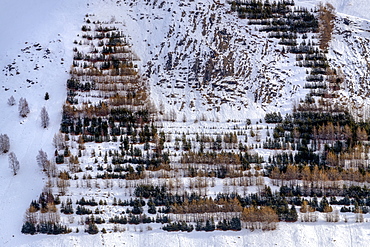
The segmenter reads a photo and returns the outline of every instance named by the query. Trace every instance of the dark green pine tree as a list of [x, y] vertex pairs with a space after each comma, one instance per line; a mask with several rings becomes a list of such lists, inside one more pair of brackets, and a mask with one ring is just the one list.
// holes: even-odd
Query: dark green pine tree
[[324, 211], [328, 206], [329, 208], [329, 203], [325, 196], [324, 196], [321, 201], [320, 200], [319, 206], [317, 210], [321, 212], [325, 212]]
[[201, 221], [197, 221], [196, 224], [196, 229], [195, 227], [196, 231], [202, 231], [204, 229], [203, 225]]
[[28, 221], [27, 221], [23, 224], [21, 232], [24, 234], [29, 234], [34, 235], [36, 233], [36, 229], [35, 224], [32, 223]]
[[294, 205], [292, 205], [292, 206], [289, 211], [289, 212], [286, 217], [285, 221], [290, 222], [296, 222], [298, 219], [298, 215]]
[[96, 224], [91, 222], [90, 222], [88, 227], [86, 231], [87, 233], [92, 234], [96, 234], [100, 231], [99, 230]]
[[232, 218], [230, 222], [230, 229], [233, 230], [240, 231], [241, 229], [241, 223], [239, 218]]
[[156, 208], [154, 202], [152, 202], [151, 198], [148, 203], [149, 208], [148, 209], [148, 213], [151, 214], [155, 214], [157, 213]]
[[208, 220], [206, 221], [206, 225], [204, 229], [206, 231], [214, 231], [215, 229], [215, 225], [213, 219], [212, 220]]

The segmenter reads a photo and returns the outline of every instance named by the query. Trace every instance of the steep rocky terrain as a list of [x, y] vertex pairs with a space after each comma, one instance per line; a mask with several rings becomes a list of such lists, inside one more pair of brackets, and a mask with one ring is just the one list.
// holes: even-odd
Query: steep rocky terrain
[[[370, 24], [365, 14], [358, 6], [349, 9], [349, 2], [332, 2], [338, 10], [358, 16], [336, 13], [329, 26], [333, 26], [327, 49], [322, 47], [325, 25], [315, 1], [282, 1], [282, 5], [261, 4], [253, 14], [244, 9], [254, 3], [232, 5], [225, 1], [83, 1], [57, 6], [54, 11], [29, 21], [43, 21], [54, 28], [28, 31], [18, 37], [8, 34], [10, 39], [18, 42], [13, 47], [3, 41], [2, 56], [1, 88], [3, 116], [1, 120], [0, 134], [8, 134], [11, 140], [10, 151], [16, 153], [21, 163], [19, 174], [13, 177], [8, 167], [7, 154], [0, 155], [3, 177], [2, 196], [4, 221], [1, 226], [3, 245], [46, 245], [52, 241], [57, 245], [87, 245], [98, 240], [98, 246], [119, 244], [123, 241], [130, 246], [153, 245], [165, 239], [180, 246], [208, 244], [218, 246], [230, 241], [236, 244], [265, 245], [284, 235], [276, 244], [295, 246], [286, 238], [292, 230], [296, 240], [302, 243], [325, 245], [362, 245], [367, 239], [340, 234], [334, 238], [329, 237], [333, 231], [365, 236], [369, 230], [360, 222], [368, 221], [368, 192], [366, 187], [370, 181], [368, 171], [368, 103], [369, 65], [368, 48]], [[22, 96], [29, 101], [31, 111], [26, 118], [20, 117], [15, 106], [6, 105], [9, 97], [14, 96], [17, 103]], [[265, 207], [272, 217], [260, 224], [250, 218], [254, 214], [264, 213], [264, 207], [254, 209], [255, 204]], [[40, 109], [45, 106], [50, 116], [50, 123], [46, 129], [41, 127]], [[56, 237], [20, 235], [21, 228], [24, 233], [70, 234]], [[246, 229], [278, 229], [260, 237]], [[39, 10], [33, 8], [34, 13], [46, 13], [51, 6], [40, 1]], [[163, 230], [194, 231], [177, 237]], [[9, 5], [9, 9], [26, 9], [20, 2]], [[239, 230], [238, 221], [243, 229], [241, 234], [222, 230]], [[44, 151], [48, 159], [35, 158]], [[7, 208], [15, 206], [15, 212], [8, 215]], [[301, 233], [308, 223], [308, 236]], [[278, 206], [269, 211], [271, 200]], [[273, 11], [266, 15], [266, 8]], [[15, 29], [23, 26], [14, 24]]]

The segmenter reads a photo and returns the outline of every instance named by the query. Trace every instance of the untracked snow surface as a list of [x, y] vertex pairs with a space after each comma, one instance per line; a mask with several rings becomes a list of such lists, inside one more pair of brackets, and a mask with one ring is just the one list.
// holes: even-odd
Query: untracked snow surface
[[370, 230], [368, 224], [346, 223], [334, 223], [330, 224], [320, 223], [299, 223], [287, 224], [285, 223], [280, 225], [278, 230], [264, 232], [260, 230], [252, 232], [248, 230], [243, 230], [239, 232], [227, 232], [217, 231], [209, 233], [191, 232], [193, 233], [171, 233], [159, 231], [149, 232], [136, 232], [131, 229], [127, 232], [118, 234], [117, 233], [97, 235], [93, 236], [70, 234], [66, 236], [43, 237], [37, 236], [32, 238], [34, 241], [28, 243], [22, 246], [81, 246], [85, 247], [96, 246], [126, 246], [130, 247], [137, 246], [159, 247], [170, 246], [182, 247], [199, 246], [212, 246], [216, 247], [227, 246], [233, 247], [246, 246], [279, 246], [283, 247], [306, 246], [325, 246], [329, 247], [340, 246], [366, 246], [369, 239]]
[[[243, 230], [239, 232], [227, 232], [217, 231], [210, 233], [199, 232], [185, 233], [170, 233], [158, 230], [150, 231], [144, 228], [142, 233], [138, 227], [131, 226], [123, 233], [100, 234], [92, 236], [82, 232], [56, 236], [41, 235], [31, 236], [21, 234], [24, 214], [30, 203], [41, 193], [45, 183], [45, 177], [36, 163], [36, 155], [41, 148], [51, 156], [54, 150], [52, 144], [53, 135], [58, 132], [60, 123], [62, 106], [66, 97], [66, 88], [65, 83], [68, 78], [73, 55], [73, 41], [80, 30], [86, 13], [102, 14], [106, 16], [124, 13], [120, 16], [127, 24], [129, 34], [132, 38], [133, 49], [140, 56], [143, 65], [151, 57], [146, 53], [150, 48], [140, 49], [140, 41], [146, 38], [147, 30], [142, 30], [142, 24], [129, 15], [128, 10], [116, 5], [113, 1], [64, 0], [14, 0], [0, 2], [0, 27], [1, 33], [0, 48], [0, 134], [7, 134], [10, 139], [10, 151], [15, 153], [20, 163], [20, 172], [14, 177], [8, 166], [8, 155], [0, 155], [0, 246], [148, 246], [351, 246], [367, 246], [370, 239], [370, 223], [355, 223], [353, 218], [349, 218], [348, 223], [328, 223], [321, 219], [315, 223], [280, 223], [277, 230], [268, 232]], [[341, 13], [370, 20], [369, 0], [328, 0]], [[18, 113], [18, 102], [21, 97], [26, 98], [31, 108], [27, 118], [21, 118]], [[40, 111], [45, 105], [50, 117], [50, 126], [46, 129], [41, 128]], [[298, 4], [314, 7], [318, 1], [295, 0]], [[14, 97], [17, 103], [15, 106], [8, 106], [7, 101], [10, 96]], [[256, 114], [260, 109], [251, 108], [249, 114]], [[47, 91], [51, 98], [46, 101], [43, 97]], [[158, 33], [169, 28], [158, 26]], [[225, 108], [223, 117], [228, 117], [228, 108]], [[151, 43], [161, 42], [159, 37]], [[155, 97], [162, 98], [154, 92]], [[258, 119], [258, 113], [254, 118]]]

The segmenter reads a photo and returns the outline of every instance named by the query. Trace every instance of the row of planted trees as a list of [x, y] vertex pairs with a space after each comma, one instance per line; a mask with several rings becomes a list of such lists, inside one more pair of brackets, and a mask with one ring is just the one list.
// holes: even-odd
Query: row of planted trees
[[[48, 176], [47, 193], [43, 193], [38, 202], [32, 202], [26, 214], [22, 232], [28, 234], [44, 233], [52, 234], [68, 233], [72, 230], [60, 224], [60, 212], [64, 215], [82, 215], [94, 213], [101, 214], [99, 210], [92, 211], [88, 208], [96, 205], [79, 200], [76, 207], [70, 200], [62, 201], [53, 198], [52, 191], [53, 187], [57, 187], [58, 193], [62, 198], [68, 193], [73, 180], [83, 179], [88, 187], [92, 178], [93, 166], [96, 167], [94, 179], [106, 179], [109, 174], [98, 174], [104, 163], [107, 172], [113, 161], [116, 170], [122, 164], [130, 163], [140, 159], [145, 162], [141, 149], [135, 146], [145, 143], [149, 152], [150, 143], [156, 142], [160, 154], [160, 140], [155, 126], [151, 122], [153, 111], [149, 109], [145, 82], [137, 74], [137, 69], [133, 62], [136, 58], [126, 42], [125, 35], [116, 28], [103, 28], [100, 21], [95, 30], [99, 35], [97, 44], [86, 54], [78, 48], [74, 49], [75, 54], [70, 78], [67, 82], [68, 93], [66, 103], [63, 108], [61, 132], [54, 136], [53, 143], [56, 149], [55, 154], [52, 160], [48, 160], [46, 153], [40, 149], [37, 161]], [[97, 156], [95, 165], [80, 166], [86, 151], [85, 143], [121, 142], [121, 150], [114, 152], [109, 151], [109, 165], [107, 152], [102, 156], [100, 165]], [[104, 219], [97, 217], [92, 220], [84, 222], [87, 233], [98, 233], [96, 224], [102, 223]], [[128, 166], [126, 170], [122, 168], [120, 172], [128, 172], [123, 178], [138, 179], [142, 172], [139, 168], [131, 170]], [[90, 29], [87, 25], [83, 28], [82, 42], [75, 43], [82, 45], [93, 40], [89, 33]], [[76, 176], [82, 169], [86, 170], [84, 176]], [[67, 169], [56, 169], [56, 164]], [[133, 216], [130, 220], [135, 220], [138, 218]], [[111, 170], [111, 175], [116, 171]], [[77, 187], [79, 183], [74, 183]]]

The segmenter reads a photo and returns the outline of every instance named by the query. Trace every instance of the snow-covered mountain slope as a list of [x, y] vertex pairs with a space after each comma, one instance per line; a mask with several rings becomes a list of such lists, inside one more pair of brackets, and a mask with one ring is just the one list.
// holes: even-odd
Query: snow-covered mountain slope
[[[132, 231], [122, 234], [90, 236], [76, 234], [64, 236], [26, 236], [20, 234], [24, 213], [30, 202], [40, 194], [44, 185], [44, 176], [37, 166], [35, 157], [40, 148], [53, 155], [52, 137], [60, 129], [61, 109], [66, 97], [66, 83], [73, 56], [73, 41], [80, 30], [85, 14], [91, 13], [105, 18], [114, 17], [124, 22], [134, 50], [141, 59], [141, 70], [148, 78], [153, 100], [159, 108], [161, 101], [168, 112], [172, 109], [184, 111], [188, 119], [196, 119], [209, 109], [208, 119], [258, 119], [263, 117], [264, 112], [282, 108], [282, 113], [290, 111], [293, 101], [304, 97], [306, 90], [301, 89], [305, 71], [294, 68], [295, 58], [281, 55], [279, 46], [274, 42], [262, 42], [265, 34], [256, 32], [253, 27], [248, 27], [233, 14], [228, 12], [226, 1], [180, 1], [157, 3], [141, 1], [45, 1], [41, 0], [27, 1], [2, 2], [0, 10], [0, 23], [2, 34], [0, 56], [0, 133], [9, 135], [11, 142], [11, 151], [15, 152], [21, 165], [20, 173], [14, 177], [8, 167], [7, 155], [0, 155], [0, 214], [2, 219], [0, 223], [0, 246], [82, 246], [123, 245], [134, 246], [153, 245], [159, 242], [164, 246], [191, 246], [198, 245], [223, 246], [227, 245], [266, 246], [272, 245], [293, 246], [299, 244], [343, 246], [365, 246], [368, 240], [369, 230], [366, 225], [346, 224], [333, 225], [325, 223], [313, 224], [282, 224], [277, 231], [268, 233], [243, 231], [236, 233], [215, 232], [210, 235], [198, 233], [176, 235], [163, 232], [141, 233]], [[348, 81], [369, 83], [368, 65], [369, 13], [366, 0], [358, 1], [330, 0], [342, 17], [350, 20], [339, 19], [329, 56], [334, 67], [340, 66]], [[29, 103], [31, 111], [26, 119], [19, 117], [17, 106], [7, 106], [7, 99], [13, 95], [17, 102], [23, 96]], [[347, 85], [343, 95], [352, 100], [351, 91], [366, 97], [367, 90], [361, 92], [362, 84]], [[45, 105], [51, 118], [49, 129], [40, 128], [40, 110]], [[298, 0], [297, 4], [314, 7], [318, 2]], [[214, 67], [214, 74], [208, 75], [203, 69], [207, 63]], [[272, 98], [255, 98], [256, 90], [266, 95], [271, 94]], [[224, 59], [235, 61], [232, 66], [223, 63]], [[46, 102], [43, 97], [47, 91], [51, 98]], [[365, 103], [366, 98], [355, 98]], [[264, 82], [267, 87], [260, 87]], [[178, 113], [179, 120], [183, 113]]]
[[[144, 50], [145, 55], [141, 56], [144, 61], [143, 71], [150, 82], [153, 97], [164, 104], [165, 108], [187, 113], [190, 119], [200, 118], [200, 112], [209, 111], [215, 116], [224, 116], [232, 112], [227, 118], [245, 119], [246, 114], [254, 118], [263, 113], [262, 108], [269, 106], [273, 107], [286, 105], [290, 108], [292, 102], [287, 99], [298, 93], [297, 99], [304, 96], [298, 83], [304, 79], [304, 70], [292, 71], [295, 57], [291, 56], [284, 56], [281, 52], [282, 47], [277, 44], [277, 40], [266, 40], [267, 33], [257, 32], [254, 27], [247, 25], [248, 20], [241, 20], [231, 13], [229, 5], [225, 2], [204, 1], [200, 2], [192, 1], [176, 1], [168, 3], [150, 2], [143, 6], [138, 2], [132, 4], [133, 11], [128, 13], [136, 25], [140, 25], [140, 30], [146, 30], [142, 36], [134, 37], [134, 44], [145, 42]], [[136, 27], [127, 21], [127, 27]]]
[[345, 102], [346, 101], [350, 104], [350, 109], [359, 109], [359, 113], [366, 119], [369, 117], [367, 113], [368, 112], [369, 98], [370, 66], [369, 49], [370, 25], [369, 21], [356, 18], [347, 18], [346, 15], [340, 15], [336, 21], [336, 29], [334, 33], [329, 52], [330, 61], [333, 67], [336, 68], [343, 73], [345, 78], [344, 88], [341, 92]]
[[[1, 46], [0, 55], [0, 86], [1, 90], [0, 95], [1, 100], [0, 133], [9, 135], [10, 141], [10, 151], [15, 153], [20, 163], [20, 171], [17, 176], [13, 176], [8, 167], [8, 155], [0, 155], [1, 199], [0, 214], [3, 220], [0, 226], [0, 246], [16, 246], [21, 243], [13, 240], [19, 236], [19, 230], [22, 224], [18, 219], [22, 219], [29, 200], [36, 197], [42, 190], [45, 182], [39, 168], [36, 164], [36, 157], [38, 150], [42, 149], [51, 154], [53, 152], [52, 143], [53, 135], [59, 130], [61, 115], [61, 108], [66, 96], [66, 82], [73, 55], [73, 40], [86, 12], [87, 4], [83, 1], [13, 1], [1, 3], [0, 14], [1, 29], [4, 35], [0, 41]], [[27, 99], [30, 109], [30, 113], [26, 119], [21, 118], [18, 113], [18, 100], [22, 97]], [[40, 125], [40, 110], [45, 105], [50, 117], [50, 126], [46, 129], [42, 129]], [[7, 105], [7, 101], [12, 95], [15, 99], [17, 104], [13, 106]], [[43, 97], [47, 91], [51, 98], [46, 102]], [[23, 244], [29, 241], [24, 239]]]
[[[227, 1], [174, 1], [170, 2], [150, 1], [144, 3], [139, 1], [135, 2], [118, 1], [116, 6], [105, 5], [95, 14], [108, 17], [114, 14], [117, 19], [124, 19], [127, 30], [132, 39], [133, 48], [142, 60], [142, 72], [147, 78], [156, 107], [163, 103], [168, 113], [171, 109], [180, 112], [179, 117], [185, 114], [190, 119], [199, 119], [202, 112], [206, 111], [215, 118], [242, 119], [247, 115], [251, 118], [257, 118], [266, 111], [274, 111], [289, 112], [293, 104], [305, 96], [309, 90], [303, 88], [307, 70], [296, 66], [295, 55], [283, 52], [283, 45], [278, 45], [279, 39], [267, 39], [268, 33], [258, 31], [259, 27], [248, 25], [248, 19], [239, 19], [235, 13], [230, 12], [230, 7]], [[368, 21], [346, 15], [352, 11], [361, 11], [361, 17], [366, 17], [366, 13], [359, 7], [354, 10], [349, 2], [336, 2], [331, 3], [345, 12], [337, 17], [337, 35], [333, 39], [328, 58], [332, 67], [337, 68], [340, 60], [342, 64], [356, 64], [361, 61], [362, 67], [367, 68], [366, 53], [361, 51], [366, 43]], [[362, 85], [359, 81], [367, 80], [357, 67], [357, 73], [344, 71], [355, 88]], [[340, 29], [348, 29], [346, 19], [361, 31], [350, 40], [342, 36]], [[318, 3], [314, 1], [297, 1], [296, 5], [313, 9]], [[353, 90], [348, 94], [347, 87], [342, 93], [347, 101], [358, 94], [358, 90]], [[343, 52], [350, 55], [345, 57], [335, 51], [341, 50], [344, 45], [348, 50]], [[360, 43], [354, 48], [354, 38]], [[309, 39], [315, 39], [315, 35], [309, 35]], [[345, 66], [352, 71], [354, 67]]]

